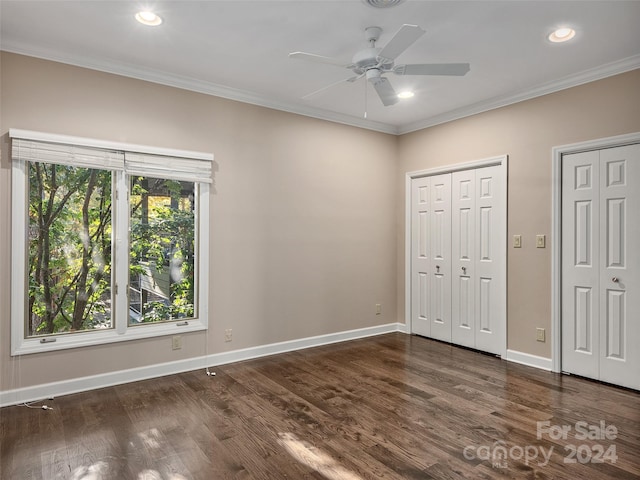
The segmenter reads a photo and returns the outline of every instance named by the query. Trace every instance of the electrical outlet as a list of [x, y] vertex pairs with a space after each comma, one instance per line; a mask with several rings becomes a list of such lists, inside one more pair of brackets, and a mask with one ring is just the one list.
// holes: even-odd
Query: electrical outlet
[[381, 304], [377, 304], [375, 305], [376, 311], [376, 315], [380, 315], [382, 312]]
[[182, 337], [179, 335], [177, 335], [172, 337], [172, 349], [174, 350], [178, 350], [182, 348]]
[[513, 248], [521, 248], [522, 246], [522, 236], [520, 235], [514, 235], [513, 238]]
[[536, 247], [539, 248], [545, 248], [545, 235], [536, 235]]
[[232, 329], [230, 328], [226, 329], [225, 330], [225, 342], [231, 342], [232, 340]]
[[545, 342], [545, 329], [543, 328], [536, 328], [536, 340], [539, 342]]

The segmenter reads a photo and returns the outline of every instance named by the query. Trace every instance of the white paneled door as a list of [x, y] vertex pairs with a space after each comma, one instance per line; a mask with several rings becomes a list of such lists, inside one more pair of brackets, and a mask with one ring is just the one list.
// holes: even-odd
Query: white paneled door
[[450, 286], [451, 254], [450, 232], [451, 228], [451, 176], [448, 174], [414, 179], [412, 183], [412, 313], [412, 332], [445, 341], [451, 341], [451, 290]]
[[411, 187], [411, 329], [413, 333], [501, 355], [505, 346], [505, 258], [506, 254], [504, 241], [506, 221], [501, 166], [490, 166], [438, 175], [413, 178]]
[[501, 221], [504, 210], [500, 193], [501, 171], [499, 165], [452, 173], [452, 255], [453, 259], [452, 274], [452, 342], [458, 344], [497, 354], [502, 354], [504, 333], [504, 317], [502, 313], [502, 295], [505, 289], [504, 268], [505, 247], [501, 240], [505, 236]]
[[430, 231], [431, 199], [430, 176], [413, 179], [411, 186], [411, 203], [412, 207], [411, 224], [411, 290], [412, 332], [427, 337], [431, 334], [430, 322], [431, 322], [429, 293], [431, 284], [429, 276], [431, 271], [430, 258]]
[[562, 370], [572, 373], [640, 390], [640, 144], [565, 155], [562, 164]]
[[451, 342], [451, 206], [451, 174], [444, 174], [431, 177], [431, 210], [429, 230], [431, 243], [430, 260], [430, 309], [431, 320], [430, 338]]
[[452, 308], [452, 342], [464, 346], [475, 348], [477, 311], [476, 310], [475, 283], [477, 253], [476, 230], [476, 170], [466, 170], [453, 173], [452, 184], [452, 243], [453, 265]]

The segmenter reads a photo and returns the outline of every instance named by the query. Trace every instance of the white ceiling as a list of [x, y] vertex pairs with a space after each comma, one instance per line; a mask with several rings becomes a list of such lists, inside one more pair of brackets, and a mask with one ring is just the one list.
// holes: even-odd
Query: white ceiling
[[[135, 22], [134, 15], [144, 4], [135, 0], [119, 1], [0, 0], [0, 49], [97, 69], [390, 133], [403, 133], [640, 67], [640, 1], [505, 1], [409, 0], [393, 8], [375, 9], [358, 0], [266, 0], [150, 1], [145, 4], [165, 19], [160, 27], [146, 27]], [[471, 63], [471, 71], [464, 77], [387, 76], [397, 91], [411, 87], [417, 96], [384, 108], [371, 86], [367, 86], [365, 120], [365, 79], [352, 83], [344, 82], [304, 100], [306, 94], [353, 75], [347, 69], [288, 58], [288, 52], [303, 51], [336, 58], [348, 65], [354, 52], [367, 46], [363, 30], [368, 26], [380, 26], [383, 30], [378, 46], [383, 46], [403, 24], [418, 24], [427, 32], [397, 58], [396, 63]], [[575, 39], [565, 44], [551, 44], [545, 36], [558, 26], [572, 26], [577, 32]]]

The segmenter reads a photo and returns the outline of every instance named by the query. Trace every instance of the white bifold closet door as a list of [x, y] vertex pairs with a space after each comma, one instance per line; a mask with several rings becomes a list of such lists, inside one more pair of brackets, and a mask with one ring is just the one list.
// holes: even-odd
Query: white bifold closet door
[[505, 253], [502, 249], [500, 219], [502, 209], [499, 185], [500, 168], [496, 166], [458, 172], [452, 174], [452, 329], [452, 342], [461, 345], [492, 353], [501, 354], [503, 347], [502, 343], [504, 323], [500, 301], [504, 286], [503, 263]]
[[411, 299], [411, 332], [433, 338], [498, 354], [503, 352], [505, 321], [503, 303], [505, 285], [504, 272], [504, 230], [503, 226], [504, 207], [500, 193], [501, 171], [498, 165], [426, 177], [412, 179]]
[[451, 174], [417, 178], [412, 181], [412, 310], [412, 332], [443, 341], [451, 341], [451, 211]]
[[640, 144], [565, 155], [562, 162], [562, 370], [568, 372], [640, 390]]

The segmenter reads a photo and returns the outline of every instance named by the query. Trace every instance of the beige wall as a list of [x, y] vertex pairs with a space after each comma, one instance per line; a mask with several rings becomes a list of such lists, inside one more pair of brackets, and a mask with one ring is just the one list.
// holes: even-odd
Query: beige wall
[[[131, 79], [12, 54], [1, 53], [0, 141], [2, 145], [0, 170], [0, 390], [7, 390], [317, 335], [384, 324], [404, 320], [404, 181], [406, 172], [474, 160], [502, 154], [509, 154], [509, 195], [508, 234], [523, 234], [523, 249], [508, 249], [508, 348], [549, 358], [551, 344], [535, 342], [535, 327], [550, 328], [550, 249], [534, 249], [534, 234], [551, 234], [551, 147], [558, 145], [640, 131], [640, 70], [399, 137], [354, 128]], [[173, 351], [168, 337], [12, 358], [9, 354], [10, 174], [7, 134], [9, 127], [173, 148], [215, 153], [215, 191], [211, 201], [211, 236], [210, 332], [185, 335], [183, 350]], [[233, 328], [233, 342], [223, 342], [225, 328]], [[376, 317], [374, 304], [383, 304], [383, 314]]]
[[[0, 169], [0, 391], [75, 378], [248, 347], [396, 322], [396, 176], [397, 141], [396, 137], [66, 65], [5, 53], [1, 56], [1, 126], [2, 157]], [[215, 191], [211, 201], [211, 241], [210, 332], [185, 335], [183, 350], [172, 351], [169, 337], [11, 358], [9, 341], [10, 195], [10, 168], [7, 131], [10, 127], [172, 148], [212, 152], [215, 156]], [[233, 342], [224, 343], [224, 329], [233, 328]], [[375, 303], [382, 303], [383, 315], [375, 315]]]
[[[640, 69], [631, 72], [541, 97], [402, 136], [399, 140], [399, 170], [396, 178], [398, 230], [398, 319], [404, 319], [404, 181], [407, 172], [470, 161], [505, 154], [509, 155], [508, 210], [508, 349], [549, 358], [551, 354], [551, 237], [551, 149], [555, 146], [640, 131]], [[535, 249], [535, 234], [547, 235], [547, 249]], [[547, 328], [547, 342], [541, 343], [535, 340], [535, 327]], [[515, 234], [522, 234], [523, 244], [521, 249], [511, 249], [511, 237]]]

